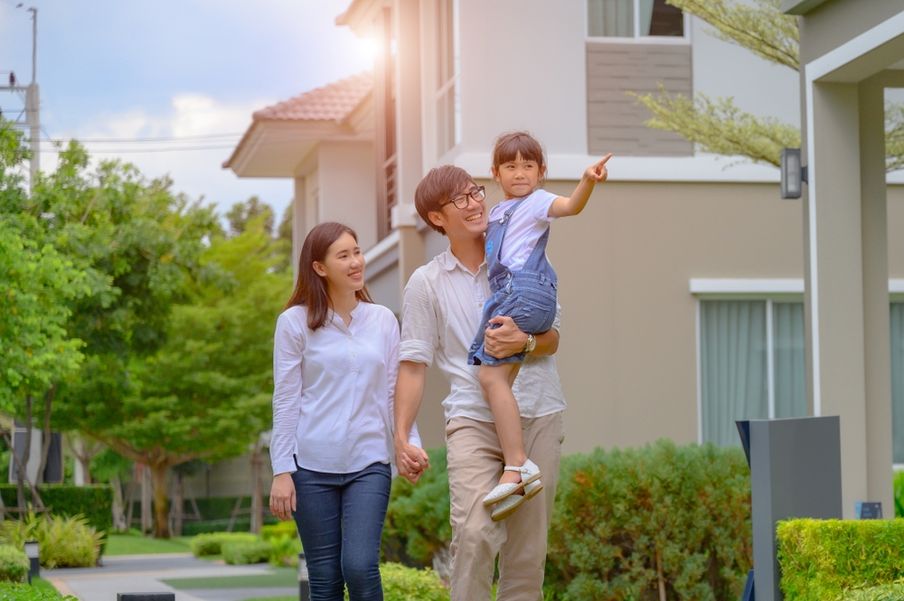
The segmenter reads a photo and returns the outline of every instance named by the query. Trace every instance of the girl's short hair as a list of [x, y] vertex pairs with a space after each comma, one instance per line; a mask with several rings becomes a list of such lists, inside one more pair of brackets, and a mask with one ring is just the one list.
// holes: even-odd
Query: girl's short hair
[[462, 168], [452, 165], [444, 165], [431, 169], [419, 183], [415, 191], [415, 207], [421, 218], [433, 229], [445, 236], [445, 229], [434, 224], [428, 217], [429, 211], [442, 211], [442, 206], [454, 196], [460, 193], [468, 186], [474, 183], [473, 178]]
[[522, 160], [536, 161], [542, 173], [545, 169], [545, 161], [543, 149], [539, 141], [526, 131], [516, 131], [501, 134], [496, 140], [493, 151], [492, 166], [493, 172], [497, 171], [502, 164], [516, 160], [517, 156], [521, 154]]
[[[315, 272], [313, 266], [314, 261], [324, 262], [329, 247], [344, 234], [350, 234], [357, 243], [358, 238], [354, 230], [346, 225], [334, 222], [325, 222], [313, 227], [304, 240], [299, 258], [297, 281], [294, 291], [286, 305], [286, 309], [296, 305], [304, 305], [307, 309], [307, 325], [312, 330], [316, 330], [326, 323], [331, 301], [328, 294], [326, 279]], [[366, 302], [373, 302], [365, 286], [356, 292], [356, 299]]]

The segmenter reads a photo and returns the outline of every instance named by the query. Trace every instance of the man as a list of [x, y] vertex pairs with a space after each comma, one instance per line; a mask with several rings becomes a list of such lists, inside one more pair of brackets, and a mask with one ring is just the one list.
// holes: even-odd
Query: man
[[434, 229], [448, 236], [450, 248], [413, 273], [403, 295], [400, 365], [395, 398], [395, 442], [398, 470], [414, 482], [428, 465], [424, 451], [408, 443], [408, 436], [421, 402], [427, 367], [435, 361], [450, 381], [451, 391], [443, 402], [446, 424], [447, 461], [450, 491], [450, 515], [453, 531], [451, 589], [451, 601], [489, 601], [497, 553], [500, 576], [497, 597], [499, 601], [541, 601], [548, 526], [552, 512], [563, 434], [562, 416], [565, 405], [553, 356], [558, 346], [558, 316], [552, 329], [535, 337], [520, 331], [508, 317], [493, 318], [494, 329], [487, 329], [485, 347], [489, 353], [500, 358], [524, 351], [529, 352], [513, 389], [520, 410], [526, 453], [535, 459], [543, 475], [544, 492], [524, 503], [509, 519], [495, 523], [481, 501], [497, 482], [503, 468], [503, 457], [491, 414], [477, 378], [477, 368], [467, 365], [467, 351], [480, 324], [482, 307], [490, 292], [486, 271], [484, 241], [488, 212], [484, 192], [463, 169], [449, 165], [432, 169], [419, 184], [414, 197], [419, 215]]

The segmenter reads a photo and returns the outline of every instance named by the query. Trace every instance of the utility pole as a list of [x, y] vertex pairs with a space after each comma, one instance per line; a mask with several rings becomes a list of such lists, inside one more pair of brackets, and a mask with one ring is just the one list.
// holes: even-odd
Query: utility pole
[[[0, 91], [7, 91], [20, 94], [24, 93], [25, 99], [25, 124], [29, 130], [31, 155], [30, 164], [30, 186], [33, 191], [40, 167], [40, 122], [39, 111], [40, 105], [39, 88], [36, 78], [37, 36], [37, 8], [31, 6], [26, 10], [32, 13], [32, 76], [30, 84], [26, 86], [18, 85], [11, 72], [8, 86], [0, 86]], [[22, 3], [18, 3], [16, 8], [23, 7]]]

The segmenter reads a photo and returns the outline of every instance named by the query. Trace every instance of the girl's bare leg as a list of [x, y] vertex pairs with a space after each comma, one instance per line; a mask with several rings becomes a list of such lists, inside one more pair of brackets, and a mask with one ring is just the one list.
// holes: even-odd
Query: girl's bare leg
[[[517, 403], [512, 391], [512, 385], [520, 368], [520, 363], [496, 365], [480, 365], [478, 376], [483, 391], [494, 417], [495, 425], [506, 465], [520, 466], [524, 464], [527, 458], [524, 448], [521, 421]], [[521, 481], [520, 473], [504, 471], [499, 483], [515, 483]]]

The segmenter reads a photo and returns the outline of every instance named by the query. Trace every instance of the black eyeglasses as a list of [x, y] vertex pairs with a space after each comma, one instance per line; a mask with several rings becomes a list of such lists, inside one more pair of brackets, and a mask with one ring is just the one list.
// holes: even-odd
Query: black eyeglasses
[[461, 210], [467, 208], [470, 198], [478, 202], [482, 202], [486, 199], [485, 186], [477, 186], [465, 193], [459, 195], [442, 204], [441, 207], [451, 203], [458, 209]]

